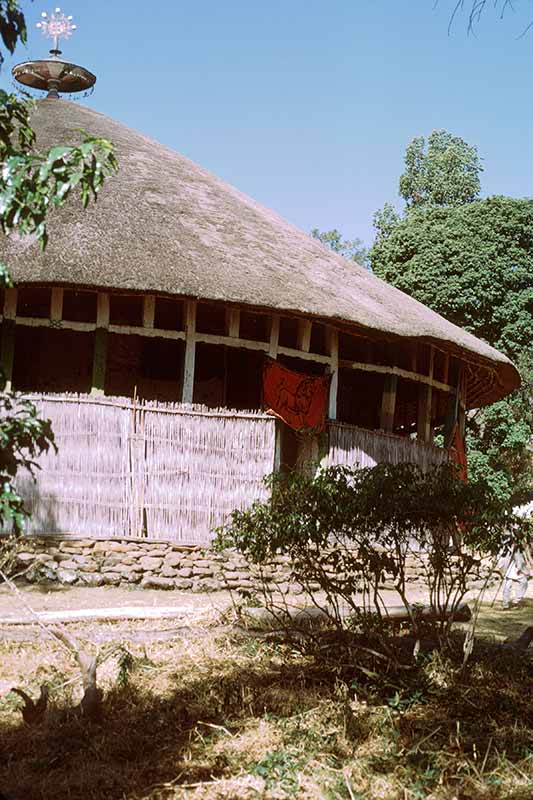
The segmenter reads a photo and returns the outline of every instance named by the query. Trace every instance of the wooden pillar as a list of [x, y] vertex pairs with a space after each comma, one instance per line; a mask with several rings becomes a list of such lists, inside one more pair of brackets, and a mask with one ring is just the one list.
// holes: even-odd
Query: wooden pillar
[[392, 374], [387, 374], [385, 380], [382, 401], [380, 420], [380, 428], [386, 432], [393, 432], [394, 420], [396, 401], [397, 381], [397, 376]]
[[240, 310], [235, 308], [230, 308], [226, 310], [226, 321], [227, 335], [234, 338], [239, 338], [240, 316]]
[[63, 295], [64, 293], [62, 288], [54, 287], [51, 293], [51, 303], [50, 318], [53, 323], [57, 323], [61, 321], [62, 317], [63, 303]]
[[94, 350], [91, 395], [102, 396], [105, 391], [105, 382], [107, 358], [107, 342], [109, 322], [110, 304], [108, 293], [98, 293], [97, 300], [97, 314]]
[[5, 292], [3, 315], [2, 332], [0, 347], [0, 365], [5, 382], [4, 387], [5, 391], [12, 391], [12, 384], [14, 357], [15, 337], [17, 298], [17, 290], [13, 288], [7, 288]]
[[182, 403], [192, 403], [194, 394], [195, 355], [196, 349], [196, 310], [197, 306], [196, 301], [190, 300], [186, 302], [186, 314], [185, 323], [186, 341], [182, 388]]
[[328, 328], [327, 331], [327, 346], [330, 359], [329, 370], [332, 375], [330, 389], [328, 416], [331, 419], [337, 419], [337, 400], [338, 390], [339, 366], [338, 331]]
[[154, 329], [155, 315], [155, 295], [145, 295], [143, 302], [143, 327], [150, 329]]
[[433, 347], [430, 347], [429, 370], [429, 384], [423, 384], [419, 387], [418, 410], [417, 433], [417, 438], [424, 442], [430, 442], [432, 439], [431, 433], [432, 423], [432, 415], [433, 395], [431, 381], [433, 380], [434, 362], [434, 358], [435, 352]]
[[298, 320], [298, 336], [297, 345], [299, 349], [305, 352], [309, 352], [310, 348], [311, 334], [312, 323], [307, 320]]
[[270, 341], [269, 348], [269, 356], [274, 359], [276, 359], [278, 350], [279, 337], [280, 323], [280, 319], [279, 315], [273, 315], [271, 318]]

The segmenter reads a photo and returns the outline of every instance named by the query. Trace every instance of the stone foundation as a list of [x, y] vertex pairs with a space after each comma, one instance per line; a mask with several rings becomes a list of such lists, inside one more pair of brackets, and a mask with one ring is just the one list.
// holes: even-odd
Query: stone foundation
[[[221, 554], [208, 547], [177, 545], [169, 543], [133, 540], [66, 540], [59, 542], [27, 538], [21, 543], [14, 572], [29, 583], [59, 582], [64, 585], [91, 586], [137, 586], [141, 588], [170, 590], [175, 589], [196, 592], [213, 592], [230, 589], [256, 592], [261, 586], [258, 569], [249, 563], [239, 554], [233, 551]], [[297, 594], [302, 592], [302, 587], [290, 581], [291, 570], [288, 556], [278, 556], [262, 572], [269, 588], [286, 593]], [[407, 568], [407, 581], [412, 584], [421, 583], [424, 577], [420, 562], [413, 561]], [[394, 588], [386, 583], [383, 588]], [[318, 584], [311, 589], [319, 590]]]

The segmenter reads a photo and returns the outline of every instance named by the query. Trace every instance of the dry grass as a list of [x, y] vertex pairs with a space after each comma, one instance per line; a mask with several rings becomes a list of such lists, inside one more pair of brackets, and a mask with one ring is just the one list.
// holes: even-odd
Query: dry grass
[[[127, 627], [116, 625], [116, 635], [134, 658], [129, 664], [123, 649], [108, 657], [99, 672], [99, 683], [105, 690], [105, 716], [100, 724], [88, 725], [68, 712], [81, 693], [78, 682], [64, 684], [77, 676], [70, 655], [57, 644], [40, 638], [28, 643], [3, 641], [0, 722], [2, 728], [0, 788], [10, 800], [176, 800], [180, 798], [232, 799], [265, 798], [404, 800], [427, 798], [434, 800], [530, 800], [533, 795], [533, 661], [506, 653], [475, 658], [463, 672], [453, 657], [427, 656], [407, 671], [390, 667], [373, 676], [371, 662], [349, 658], [345, 651], [301, 652], [291, 646], [212, 635], [139, 645], [127, 641]], [[30, 728], [21, 722], [18, 698], [8, 692], [10, 686], [29, 687], [35, 696], [42, 681], [51, 683], [54, 707], [42, 727]], [[97, 640], [100, 626], [69, 626], [78, 637]]]

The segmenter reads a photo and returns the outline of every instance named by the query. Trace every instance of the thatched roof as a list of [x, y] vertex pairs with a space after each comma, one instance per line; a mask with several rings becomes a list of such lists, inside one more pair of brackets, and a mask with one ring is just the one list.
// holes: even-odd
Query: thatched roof
[[120, 173], [109, 180], [95, 206], [83, 211], [78, 203], [69, 203], [50, 221], [50, 242], [44, 255], [31, 240], [5, 242], [4, 256], [17, 283], [44, 283], [160, 293], [223, 301], [313, 316], [344, 326], [354, 326], [383, 334], [433, 342], [497, 369], [500, 385], [491, 392], [493, 400], [519, 385], [518, 373], [507, 358], [487, 344], [450, 323], [421, 304], [356, 265], [349, 263], [278, 216], [179, 154], [105, 116], [83, 106], [63, 100], [47, 99], [38, 102], [33, 118], [39, 146], [79, 140], [79, 129], [110, 139], [116, 145]]

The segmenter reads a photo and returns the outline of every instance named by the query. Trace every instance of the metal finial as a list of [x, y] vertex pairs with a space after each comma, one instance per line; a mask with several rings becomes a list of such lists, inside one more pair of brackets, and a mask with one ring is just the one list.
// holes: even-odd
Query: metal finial
[[60, 59], [61, 53], [59, 46], [60, 39], [68, 39], [77, 28], [72, 22], [73, 17], [65, 15], [57, 6], [49, 16], [45, 11], [41, 15], [41, 21], [36, 25], [42, 32], [44, 36], [53, 40], [53, 47], [50, 51], [51, 58], [25, 62], [14, 67], [12, 73], [17, 81], [31, 88], [48, 91], [48, 98], [57, 98], [60, 93], [72, 93], [88, 90], [94, 85], [96, 78], [93, 74], [84, 68]]
[[41, 13], [42, 20], [35, 26], [40, 29], [45, 37], [53, 39], [54, 43], [54, 47], [50, 52], [54, 55], [62, 53], [58, 48], [60, 38], [68, 39], [77, 27], [72, 22], [73, 16], [65, 16], [60, 7], [56, 7], [54, 11], [49, 15], [45, 12]]

